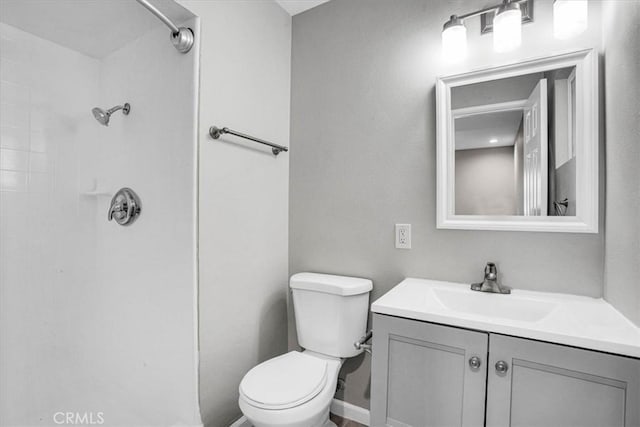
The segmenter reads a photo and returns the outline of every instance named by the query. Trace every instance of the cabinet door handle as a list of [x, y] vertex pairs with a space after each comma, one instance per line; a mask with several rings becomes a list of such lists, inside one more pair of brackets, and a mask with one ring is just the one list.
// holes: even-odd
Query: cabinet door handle
[[479, 370], [482, 363], [480, 358], [478, 356], [474, 356], [469, 359], [469, 365], [472, 371], [476, 371]]
[[509, 367], [506, 361], [500, 360], [495, 365], [496, 372], [500, 375], [505, 375], [507, 372], [509, 368]]

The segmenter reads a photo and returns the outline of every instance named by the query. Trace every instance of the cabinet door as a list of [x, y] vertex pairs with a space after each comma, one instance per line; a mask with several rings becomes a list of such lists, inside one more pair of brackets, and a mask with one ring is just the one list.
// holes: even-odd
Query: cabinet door
[[[371, 406], [371, 426], [413, 427], [444, 426], [483, 426], [484, 419], [488, 334], [376, 314], [374, 318]], [[473, 357], [480, 361], [480, 366], [476, 368], [471, 367], [469, 361]]]
[[[530, 340], [491, 334], [487, 397], [487, 426], [540, 427], [560, 426], [565, 427], [635, 427], [640, 426], [640, 360]], [[507, 369], [506, 373], [499, 373], [495, 365], [500, 361], [506, 362]]]

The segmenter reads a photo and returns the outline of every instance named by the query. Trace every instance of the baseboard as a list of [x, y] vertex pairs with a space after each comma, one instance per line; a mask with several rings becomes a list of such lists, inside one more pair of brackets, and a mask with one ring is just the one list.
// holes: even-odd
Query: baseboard
[[[330, 409], [331, 413], [350, 420], [355, 421], [366, 426], [370, 426], [370, 415], [368, 410], [338, 399], [333, 399]], [[246, 417], [242, 416], [228, 427], [252, 427]]]
[[228, 427], [252, 427], [252, 426], [246, 418], [245, 416], [241, 416], [241, 417]]
[[333, 399], [331, 406], [331, 413], [332, 413], [343, 418], [355, 421], [366, 426], [370, 426], [370, 415], [369, 410], [360, 407], [338, 399]]

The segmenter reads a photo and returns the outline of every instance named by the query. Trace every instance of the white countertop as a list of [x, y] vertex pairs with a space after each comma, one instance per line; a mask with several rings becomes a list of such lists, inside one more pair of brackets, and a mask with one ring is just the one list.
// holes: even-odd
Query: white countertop
[[640, 329], [603, 299], [572, 295], [529, 291], [513, 289], [511, 294], [505, 295], [471, 291], [468, 284], [464, 284], [423, 279], [407, 278], [373, 303], [371, 309], [375, 313], [383, 314], [533, 339], [640, 358]]

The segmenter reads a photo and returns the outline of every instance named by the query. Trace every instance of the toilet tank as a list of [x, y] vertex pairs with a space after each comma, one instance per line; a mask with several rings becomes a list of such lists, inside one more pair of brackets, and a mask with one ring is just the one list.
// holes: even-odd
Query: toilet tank
[[367, 279], [312, 273], [299, 273], [292, 276], [290, 280], [290, 286], [292, 293], [298, 341], [301, 347], [305, 349], [330, 356], [344, 358], [358, 355], [363, 350], [355, 350], [354, 343], [366, 333], [369, 302], [369, 294], [372, 288], [372, 281]]

